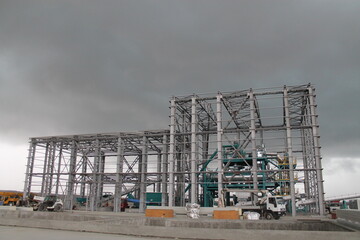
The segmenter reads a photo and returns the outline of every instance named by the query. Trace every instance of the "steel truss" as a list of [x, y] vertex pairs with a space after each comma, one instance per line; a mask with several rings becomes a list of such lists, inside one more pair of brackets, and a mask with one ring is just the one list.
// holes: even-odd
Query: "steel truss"
[[[164, 130], [129, 133], [94, 134], [30, 138], [30, 143], [24, 191], [26, 197], [31, 191], [44, 195], [52, 193], [65, 196], [65, 208], [70, 210], [77, 196], [88, 198], [88, 210], [98, 210], [102, 205], [103, 192], [114, 192], [114, 211], [120, 211], [121, 197], [130, 193], [140, 200], [139, 211], [144, 211], [146, 203], [145, 193], [150, 191], [162, 193], [162, 206], [184, 206], [186, 202], [196, 202], [205, 206], [217, 198], [219, 204], [226, 202], [226, 189], [241, 189], [268, 190], [276, 194], [286, 195], [295, 203], [299, 192], [304, 192], [313, 213], [324, 214], [324, 196], [320, 149], [314, 87], [310, 85], [286, 86], [282, 88], [249, 90], [226, 93], [173, 97], [170, 102], [170, 130]], [[292, 205], [292, 215], [296, 214], [295, 204]]]

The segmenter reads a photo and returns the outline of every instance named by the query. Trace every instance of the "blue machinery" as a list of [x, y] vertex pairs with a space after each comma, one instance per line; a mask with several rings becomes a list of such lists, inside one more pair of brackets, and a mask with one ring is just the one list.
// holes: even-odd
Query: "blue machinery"
[[[289, 179], [289, 173], [285, 170], [289, 169], [289, 162], [286, 153], [282, 158], [276, 154], [268, 154], [262, 149], [258, 149], [256, 158], [258, 167], [258, 190], [267, 190], [273, 194], [286, 196], [290, 194]], [[253, 158], [251, 153], [248, 153], [239, 147], [239, 144], [235, 144], [231, 145], [222, 145], [223, 154], [224, 178], [223, 187], [229, 189], [254, 189], [251, 170], [253, 163]], [[214, 199], [218, 197], [218, 180], [217, 171], [209, 172], [207, 170], [208, 165], [216, 158], [218, 152], [217, 149], [203, 165], [198, 175], [202, 180], [200, 185], [203, 189], [203, 193], [201, 201], [201, 205], [205, 207], [210, 207], [214, 205]], [[230, 192], [227, 192], [225, 196], [226, 205], [229, 205], [230, 199]], [[186, 193], [191, 187], [190, 183], [185, 190]], [[294, 170], [296, 167], [296, 161], [293, 165]]]

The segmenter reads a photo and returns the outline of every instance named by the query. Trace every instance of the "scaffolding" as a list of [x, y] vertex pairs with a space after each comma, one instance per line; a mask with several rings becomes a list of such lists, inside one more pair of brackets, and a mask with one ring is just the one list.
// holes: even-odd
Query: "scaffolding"
[[[251, 89], [237, 92], [172, 97], [170, 101], [170, 129], [132, 133], [94, 134], [31, 138], [24, 190], [25, 196], [32, 191], [44, 195], [52, 193], [65, 196], [65, 209], [71, 209], [76, 196], [87, 198], [89, 203], [89, 210], [99, 210], [104, 192], [112, 192], [114, 211], [118, 213], [122, 196], [133, 194], [139, 201], [139, 211], [144, 211], [147, 203], [146, 192], [161, 193], [161, 206], [185, 206], [187, 202], [198, 203], [203, 206], [226, 205], [229, 201], [229, 192], [241, 190], [266, 190], [273, 194], [285, 196], [295, 204], [300, 192], [304, 194], [312, 213], [324, 215], [324, 196], [320, 149], [314, 88], [311, 84], [268, 89]], [[296, 216], [296, 205], [291, 204], [292, 215]]]

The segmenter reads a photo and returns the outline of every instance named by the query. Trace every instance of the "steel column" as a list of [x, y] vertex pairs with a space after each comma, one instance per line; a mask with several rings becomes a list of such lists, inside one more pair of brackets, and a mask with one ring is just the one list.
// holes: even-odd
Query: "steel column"
[[45, 154], [44, 159], [43, 169], [42, 180], [41, 189], [40, 193], [41, 191], [41, 196], [45, 196], [46, 194], [45, 190], [46, 191], [45, 187], [46, 183], [47, 166], [47, 165], [49, 150], [49, 145], [51, 144], [47, 143], [46, 146]]
[[123, 170], [124, 150], [124, 143], [122, 138], [121, 135], [120, 135], [118, 139], [117, 152], [117, 158], [116, 181], [115, 185], [114, 204], [114, 212], [120, 212], [121, 210], [121, 198], [122, 194], [123, 174]]
[[[254, 96], [253, 91], [251, 88], [249, 92], [250, 112], [250, 128], [249, 130], [251, 134], [251, 139], [252, 159], [252, 169], [251, 169], [253, 181], [253, 188], [254, 190], [258, 190], [258, 178], [257, 173], [258, 175], [257, 168], [257, 158], [256, 139], [256, 131], [255, 116], [256, 112], [255, 105], [255, 100]], [[256, 203], [258, 198], [256, 194], [254, 200], [255, 204]]]
[[324, 203], [324, 195], [323, 180], [322, 173], [321, 156], [320, 152], [319, 135], [318, 130], [317, 117], [315, 107], [315, 97], [314, 92], [312, 87], [308, 87], [309, 94], [310, 106], [311, 118], [312, 126], [313, 140], [315, 155], [317, 185], [318, 191], [318, 196], [319, 212], [320, 216], [325, 214]]
[[143, 147], [142, 152], [141, 171], [141, 175], [140, 173], [141, 178], [140, 187], [140, 197], [139, 212], [144, 212], [146, 208], [146, 185], [147, 187], [146, 178], [147, 178], [146, 174], [147, 168], [147, 160], [148, 154], [147, 156], [148, 148], [148, 140], [146, 136], [144, 136], [142, 141]]
[[161, 176], [162, 182], [161, 186], [162, 196], [161, 204], [162, 206], [166, 206], [167, 202], [167, 192], [168, 194], [167, 187], [167, 181], [168, 163], [168, 146], [167, 139], [168, 139], [167, 135], [163, 135], [162, 157], [162, 169]]
[[61, 141], [59, 152], [58, 159], [58, 163], [56, 177], [56, 181], [55, 194], [58, 195], [59, 193], [60, 178], [61, 172], [61, 166], [63, 150], [63, 144]]
[[290, 115], [289, 108], [288, 91], [285, 87], [284, 92], [284, 111], [285, 115], [286, 135], [286, 140], [287, 152], [289, 161], [289, 165], [290, 185], [290, 189], [292, 212], [292, 216], [294, 217], [296, 216], [295, 195], [295, 187], [293, 163], [292, 141], [291, 130]]
[[[157, 172], [160, 173], [161, 171], [162, 163], [162, 159], [161, 161], [162, 156], [160, 152], [157, 155], [157, 163], [156, 161], [157, 167]], [[161, 191], [161, 176], [159, 173], [156, 177], [157, 181], [156, 186], [156, 190], [154, 191], [159, 192]]]
[[71, 150], [71, 154], [69, 168], [69, 173], [67, 185], [67, 193], [64, 206], [64, 209], [69, 210], [71, 210], [73, 205], [74, 193], [74, 182], [76, 174], [76, 167], [77, 149], [77, 145], [75, 140], [73, 140], [72, 143]]
[[190, 199], [191, 203], [197, 203], [196, 190], [197, 183], [196, 178], [196, 170], [197, 172], [196, 165], [197, 161], [196, 156], [196, 128], [197, 124], [196, 119], [196, 98], [192, 97], [191, 117], [191, 161], [191, 195]]
[[221, 102], [222, 96], [219, 92], [217, 95], [216, 107], [217, 125], [217, 152], [218, 150], [217, 156], [218, 160], [217, 165], [218, 171], [217, 169], [218, 179], [218, 198], [219, 206], [224, 206], [223, 187], [223, 164], [222, 137], [223, 132], [222, 125], [222, 104]]
[[24, 191], [23, 195], [26, 200], [31, 191], [32, 177], [33, 170], [34, 164], [35, 154], [36, 148], [36, 144], [34, 140], [31, 140], [29, 146], [27, 163], [26, 168], [25, 180], [24, 187]]
[[171, 105], [170, 124], [170, 135], [169, 164], [169, 205], [170, 207], [174, 206], [174, 173], [175, 153], [175, 113], [176, 107], [175, 103], [175, 99], [174, 97], [171, 101]]

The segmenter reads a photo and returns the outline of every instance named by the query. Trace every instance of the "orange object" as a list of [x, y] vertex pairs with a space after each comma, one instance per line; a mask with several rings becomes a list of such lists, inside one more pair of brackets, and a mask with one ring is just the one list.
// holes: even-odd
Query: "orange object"
[[170, 209], [146, 209], [145, 214], [146, 217], [157, 217], [166, 218], [170, 218], [174, 217], [174, 210]]
[[233, 210], [214, 210], [213, 213], [213, 219], [239, 219], [239, 211]]

